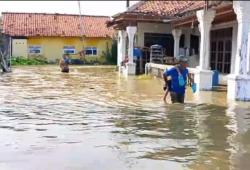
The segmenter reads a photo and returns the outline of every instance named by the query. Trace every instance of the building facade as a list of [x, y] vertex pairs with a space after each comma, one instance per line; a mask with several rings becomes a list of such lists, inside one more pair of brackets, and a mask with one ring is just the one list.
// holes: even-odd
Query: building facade
[[111, 28], [107, 28], [106, 21], [108, 21], [109, 17], [103, 16], [85, 16], [62, 14], [31, 13], [2, 13], [3, 21], [3, 33], [12, 38], [12, 56], [16, 57], [20, 56], [25, 57], [42, 57], [51, 62], [55, 62], [60, 59], [63, 54], [69, 54], [73, 58], [81, 58], [83, 49], [86, 59], [91, 60], [95, 60], [99, 59], [107, 48], [107, 46], [110, 48], [115, 31]]

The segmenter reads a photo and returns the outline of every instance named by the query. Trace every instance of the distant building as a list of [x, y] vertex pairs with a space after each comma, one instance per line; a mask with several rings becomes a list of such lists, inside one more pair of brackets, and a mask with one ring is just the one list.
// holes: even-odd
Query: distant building
[[114, 30], [111, 28], [107, 28], [106, 23], [109, 17], [105, 16], [95, 16], [83, 15], [81, 18], [80, 15], [62, 14], [32, 13], [20, 13], [4, 12], [2, 15], [2, 26], [3, 24], [2, 32], [11, 38], [12, 42], [11, 53], [12, 56], [35, 57], [45, 57], [50, 62], [56, 62], [62, 55], [67, 53], [71, 55], [72, 58], [81, 58], [80, 53], [84, 47], [86, 59], [95, 60], [99, 58], [102, 54], [102, 52], [106, 50], [107, 46], [111, 47], [112, 38], [114, 34]]

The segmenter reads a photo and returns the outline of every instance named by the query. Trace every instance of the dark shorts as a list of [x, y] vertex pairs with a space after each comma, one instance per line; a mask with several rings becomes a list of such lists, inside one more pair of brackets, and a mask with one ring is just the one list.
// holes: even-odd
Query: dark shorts
[[185, 94], [180, 94], [173, 92], [170, 93], [172, 103], [184, 103]]
[[62, 72], [69, 73], [69, 68], [64, 68], [60, 71]]

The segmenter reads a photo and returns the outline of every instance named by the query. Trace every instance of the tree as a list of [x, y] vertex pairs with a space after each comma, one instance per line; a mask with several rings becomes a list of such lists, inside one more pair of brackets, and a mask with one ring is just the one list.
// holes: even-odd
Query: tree
[[107, 42], [106, 47], [106, 51], [104, 51], [102, 55], [106, 60], [108, 64], [116, 64], [117, 62], [117, 40], [115, 39], [112, 40], [111, 49], [110, 48]]
[[11, 71], [10, 66], [10, 55], [9, 46], [9, 42], [5, 35], [2, 32], [2, 19], [0, 16], [0, 66], [2, 67], [2, 71], [5, 72], [9, 72]]

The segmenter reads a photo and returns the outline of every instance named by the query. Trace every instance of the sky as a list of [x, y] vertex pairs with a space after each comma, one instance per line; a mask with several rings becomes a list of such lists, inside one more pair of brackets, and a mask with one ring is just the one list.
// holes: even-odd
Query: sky
[[[0, 13], [5, 12], [35, 12], [50, 13], [54, 13], [79, 14], [79, 12], [78, 1], [4, 1], [0, 0]], [[124, 11], [126, 10], [126, 1], [124, 0], [122, 1], [80, 1], [81, 9], [81, 13], [85, 15], [100, 15], [111, 16]], [[130, 6], [134, 4], [139, 1], [130, 1]]]

